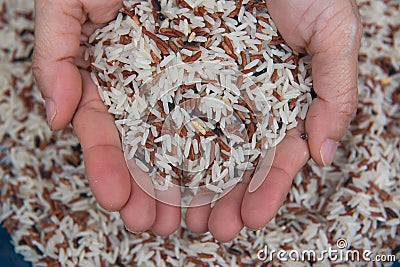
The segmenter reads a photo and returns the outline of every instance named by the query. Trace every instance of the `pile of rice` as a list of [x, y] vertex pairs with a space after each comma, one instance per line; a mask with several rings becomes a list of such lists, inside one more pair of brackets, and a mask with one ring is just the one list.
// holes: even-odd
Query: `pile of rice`
[[[0, 126], [0, 221], [12, 236], [15, 250], [36, 266], [240, 266], [261, 266], [256, 253], [266, 245], [274, 250], [309, 249], [323, 250], [335, 245], [338, 238], [345, 238], [350, 249], [364, 250], [369, 249], [375, 254], [400, 256], [399, 218], [400, 214], [400, 117], [399, 113], [400, 91], [400, 34], [400, 9], [398, 1], [358, 0], [365, 29], [360, 55], [360, 101], [357, 115], [340, 147], [332, 167], [320, 168], [309, 162], [295, 178], [286, 201], [275, 218], [264, 228], [258, 231], [244, 229], [233, 241], [222, 244], [214, 240], [210, 234], [194, 235], [183, 226], [177, 233], [167, 237], [158, 237], [148, 233], [129, 233], [124, 227], [118, 213], [108, 213], [99, 207], [91, 193], [85, 177], [80, 146], [71, 128], [55, 133], [49, 132], [40, 94], [34, 84], [30, 69], [33, 35], [33, 2], [26, 0], [0, 0]], [[275, 258], [272, 264], [276, 266], [330, 266], [332, 262], [311, 263], [307, 262], [280, 262]], [[340, 265], [373, 266], [377, 263], [361, 263], [349, 262]]]
[[279, 35], [267, 11], [265, 2], [249, 1], [168, 1], [164, 0], [142, 1], [133, 0], [124, 2], [124, 7], [115, 20], [95, 32], [89, 41], [92, 45], [87, 51], [86, 58], [91, 60], [92, 79], [98, 87], [101, 98], [108, 107], [108, 111], [115, 116], [123, 141], [126, 159], [148, 173], [156, 189], [165, 190], [174, 185], [171, 181], [175, 179], [188, 189], [182, 192], [196, 194], [200, 188], [215, 193], [215, 197], [241, 180], [245, 170], [253, 170], [265, 156], [267, 150], [275, 147], [285, 136], [286, 131], [297, 126], [297, 118], [304, 119], [311, 101], [311, 69], [309, 57], [301, 57], [290, 49]]

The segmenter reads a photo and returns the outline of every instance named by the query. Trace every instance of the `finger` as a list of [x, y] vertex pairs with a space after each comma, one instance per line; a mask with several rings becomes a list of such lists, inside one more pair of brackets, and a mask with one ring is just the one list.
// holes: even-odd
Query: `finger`
[[309, 157], [307, 142], [300, 138], [300, 136], [304, 129], [304, 123], [300, 122], [297, 128], [289, 130], [286, 136], [276, 149], [275, 156], [272, 166], [263, 183], [259, 186], [257, 190], [253, 192], [246, 191], [244, 195], [241, 211], [242, 218], [245, 225], [251, 229], [258, 229], [266, 225], [276, 214], [284, 201], [292, 183], [292, 179], [307, 161]]
[[164, 191], [160, 190], [155, 190], [156, 202], [156, 218], [154, 223], [151, 228], [153, 232], [157, 235], [164, 236], [169, 235], [176, 231], [180, 225], [181, 220], [180, 195], [180, 188], [177, 186], [173, 186]]
[[[333, 160], [338, 143], [343, 136], [356, 110], [357, 96], [357, 64], [362, 28], [359, 15], [354, 0], [334, 0], [320, 2], [311, 0], [302, 1], [284, 0], [268, 0], [268, 9], [282, 35], [292, 48], [310, 54], [312, 58], [312, 72], [314, 89], [318, 96], [312, 103], [306, 119], [306, 127], [309, 137], [309, 146], [312, 158], [318, 165], [330, 165]], [[287, 10], [292, 16], [282, 16], [281, 10]]]
[[86, 171], [91, 189], [96, 198], [103, 207], [109, 210], [118, 210], [124, 206], [130, 195], [130, 176], [124, 160], [119, 137], [118, 132], [114, 123], [114, 118], [107, 112], [107, 108], [102, 102], [98, 94], [97, 89], [91, 80], [89, 73], [85, 71], [81, 71], [83, 82], [83, 92], [81, 101], [73, 120], [73, 126], [82, 146]]
[[[333, 160], [339, 141], [343, 136], [356, 110], [357, 98], [357, 72], [358, 50], [360, 45], [361, 33], [362, 28], [359, 15], [354, 1], [342, 0], [319, 2], [308, 0], [300, 2], [292, 0], [268, 0], [268, 9], [282, 35], [292, 48], [302, 52], [306, 52], [312, 56], [312, 73], [314, 85], [314, 89], [318, 96], [312, 103], [306, 119], [306, 129], [309, 136], [309, 146], [312, 158], [318, 165], [330, 165]], [[292, 16], [282, 16], [281, 10], [288, 10]]]
[[90, 37], [95, 31], [95, 30], [105, 26], [105, 23], [94, 23], [90, 21], [86, 22], [82, 25], [81, 39], [81, 42], [88, 42], [88, 41]]
[[274, 160], [276, 147], [271, 147], [273, 148], [269, 148], [265, 155], [260, 161], [256, 168], [255, 172], [250, 181], [248, 190], [250, 193], [255, 191], [264, 181], [266, 177], [272, 166]]
[[343, 6], [338, 10], [338, 14], [329, 19], [326, 24], [330, 26], [315, 29], [315, 33], [310, 41], [308, 48], [309, 52], [312, 57], [312, 70], [314, 89], [318, 96], [313, 102], [308, 113], [306, 120], [306, 130], [309, 136], [309, 146], [312, 157], [317, 164], [326, 166], [332, 164], [338, 144], [348, 127], [355, 113], [357, 105], [357, 88], [358, 52], [361, 36], [361, 28], [358, 16], [355, 13], [350, 1], [344, 1]]
[[74, 61], [74, 65], [81, 69], [88, 70], [89, 70], [90, 65], [90, 61], [89, 60], [85, 60], [86, 47], [84, 46], [80, 46], [77, 57], [76, 57]]
[[[35, 44], [33, 64], [33, 70], [40, 90], [46, 102], [46, 110], [49, 124], [51, 128], [55, 130], [63, 128], [71, 121], [82, 94], [81, 79], [78, 69], [74, 65], [74, 59], [78, 53], [80, 42], [81, 30], [81, 26], [87, 19], [86, 13], [97, 22], [104, 22], [111, 19], [113, 14], [118, 10], [121, 1], [108, 1], [104, 0], [98, 1], [65, 1], [35, 0]], [[92, 12], [97, 15], [91, 16]]]
[[208, 231], [208, 222], [210, 214], [212, 209], [210, 204], [213, 198], [213, 194], [204, 192], [206, 193], [199, 193], [193, 197], [188, 208], [186, 213], [185, 220], [187, 226], [189, 230], [197, 234], [201, 234]]
[[[156, 204], [154, 199], [138, 185], [136, 181], [132, 178], [131, 187], [131, 194], [129, 199], [125, 206], [120, 210], [120, 214], [123, 221], [127, 229], [134, 232], [142, 232], [148, 230], [153, 224], [155, 220], [156, 216]], [[148, 176], [148, 174], [143, 172], [139, 169], [136, 169], [137, 176], [138, 175]]]
[[123, 1], [119, 0], [99, 0], [95, 1], [89, 0], [81, 0], [82, 4], [83, 4], [83, 8], [88, 17], [91, 22], [98, 24], [102, 24], [110, 21], [116, 17], [116, 15], [123, 5]]
[[247, 171], [243, 177], [243, 181], [234, 186], [230, 191], [217, 200], [210, 214], [208, 226], [209, 230], [216, 239], [222, 242], [227, 242], [234, 238], [240, 231], [244, 225], [241, 216], [241, 207], [243, 196], [248, 187], [249, 182], [250, 178], [250, 173]]

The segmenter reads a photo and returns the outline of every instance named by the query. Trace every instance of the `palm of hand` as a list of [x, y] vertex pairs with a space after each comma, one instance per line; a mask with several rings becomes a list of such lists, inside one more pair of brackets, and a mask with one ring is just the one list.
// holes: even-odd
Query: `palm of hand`
[[[353, 114], [356, 101], [356, 68], [359, 31], [358, 17], [354, 7], [349, 0], [333, 1], [329, 4], [309, 0], [300, 7], [293, 1], [268, 1], [270, 13], [286, 41], [296, 50], [309, 52], [313, 57], [313, 72], [315, 89], [318, 95], [310, 110], [305, 123], [300, 122], [297, 128], [290, 130], [284, 140], [278, 146], [271, 170], [262, 185], [253, 194], [247, 191], [249, 177], [216, 203], [212, 209], [209, 205], [188, 208], [186, 218], [188, 228], [195, 232], [200, 233], [209, 230], [218, 239], [222, 241], [230, 240], [245, 226], [254, 229], [262, 227], [275, 215], [285, 198], [295, 174], [307, 161], [311, 155], [318, 164], [330, 164], [332, 158], [324, 157], [324, 140], [340, 140]], [[143, 231], [149, 228], [157, 234], [164, 235], [171, 233], [179, 227], [181, 213], [180, 208], [168, 205], [147, 195], [131, 177], [125, 163], [117, 130], [113, 119], [100, 99], [87, 71], [76, 69], [73, 63], [83, 64], [79, 57], [79, 36], [81, 32], [89, 34], [97, 26], [94, 22], [107, 22], [119, 8], [121, 1], [99, 1], [95, 4], [84, 0], [81, 6], [75, 6], [65, 14], [66, 7], [63, 3], [67, 28], [57, 29], [54, 34], [59, 34], [49, 45], [61, 45], [60, 51], [51, 51], [52, 59], [45, 56], [47, 44], [43, 39], [52, 35], [46, 31], [47, 27], [40, 24], [47, 15], [40, 12], [40, 6], [44, 1], [37, 1], [37, 35], [34, 65], [35, 75], [45, 99], [51, 99], [55, 106], [48, 116], [51, 127], [56, 130], [63, 127], [72, 119], [72, 123], [82, 145], [86, 169], [91, 189], [101, 205], [110, 210], [118, 210], [126, 226], [133, 231]], [[306, 130], [310, 138], [308, 144], [299, 137]], [[292, 16], [279, 16], [281, 9]], [[156, 192], [157, 197], [163, 198], [165, 193]], [[94, 18], [90, 16], [97, 11], [98, 16]], [[49, 22], [61, 18], [49, 18]], [[338, 44], [338, 40], [342, 40], [343, 44]], [[86, 22], [88, 17], [93, 21]], [[49, 68], [48, 61], [52, 61]]]

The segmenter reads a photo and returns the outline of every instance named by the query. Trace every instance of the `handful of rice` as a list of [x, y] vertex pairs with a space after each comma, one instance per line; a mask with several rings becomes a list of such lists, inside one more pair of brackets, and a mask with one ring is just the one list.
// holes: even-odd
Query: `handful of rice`
[[268, 164], [272, 161], [274, 148], [283, 140], [286, 131], [297, 126], [297, 118], [304, 119], [312, 100], [310, 92], [312, 85], [310, 58], [300, 56], [289, 48], [279, 34], [267, 11], [265, 1], [166, 0], [139, 1], [124, 1], [124, 7], [115, 20], [93, 34], [89, 41], [90, 45], [85, 57], [91, 61], [92, 79], [98, 87], [100, 96], [116, 119], [116, 124], [119, 129], [128, 166], [134, 164], [147, 174], [156, 190], [165, 190], [177, 183], [184, 194], [192, 196], [202, 192], [212, 192], [216, 198], [240, 181], [246, 171], [254, 172], [268, 153]]

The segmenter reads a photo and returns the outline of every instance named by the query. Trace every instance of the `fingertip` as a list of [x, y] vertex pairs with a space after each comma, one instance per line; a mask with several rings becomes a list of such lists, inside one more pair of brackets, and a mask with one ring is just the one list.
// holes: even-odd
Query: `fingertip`
[[274, 167], [272, 167], [267, 178], [261, 186], [255, 191], [251, 193], [247, 192], [245, 193], [241, 209], [241, 214], [244, 225], [251, 229], [259, 229], [263, 227], [274, 217], [285, 200], [291, 185], [292, 177], [285, 170]]
[[106, 192], [104, 185], [100, 185], [104, 180], [100, 178], [99, 180], [94, 179], [89, 184], [93, 193], [93, 194], [101, 207], [110, 212], [120, 211], [124, 206], [127, 202], [129, 198], [129, 193], [125, 190], [117, 190], [123, 188], [121, 187], [117, 188], [113, 188], [112, 192]]
[[106, 210], [110, 212], [120, 211], [123, 206], [124, 201], [119, 199], [115, 199], [110, 201], [110, 199], [103, 199], [95, 197], [101, 207]]
[[157, 235], [162, 236], [167, 236], [174, 233], [179, 228], [181, 219], [181, 211], [180, 207], [174, 206], [158, 201], [156, 201], [156, 218], [154, 223], [150, 229]]
[[45, 104], [46, 112], [47, 122], [51, 130], [53, 130], [53, 126], [52, 125], [56, 116], [57, 112], [56, 106], [53, 100], [49, 98], [45, 99]]
[[87, 11], [90, 21], [94, 22], [95, 23], [105, 23], [115, 19], [116, 16], [118, 12], [123, 6], [123, 1], [117, 0], [109, 0], [105, 1], [103, 0], [104, 3], [97, 3], [100, 1], [88, 1], [86, 2], [84, 7], [85, 11]]
[[72, 63], [66, 62], [54, 62], [51, 68], [46, 68], [46, 70], [36, 71], [36, 81], [45, 101], [47, 121], [51, 129], [56, 131], [65, 128], [71, 121], [79, 104], [82, 94], [82, 79], [79, 71]]
[[120, 214], [122, 218], [125, 228], [129, 231], [135, 233], [139, 233], [144, 232], [149, 230], [154, 221], [150, 216], [146, 216], [141, 218], [137, 218], [136, 220], [131, 220], [133, 219], [129, 218], [120, 211]]
[[333, 163], [334, 159], [339, 143], [340, 142], [330, 139], [326, 139], [322, 144], [320, 149], [320, 153], [321, 161], [323, 166], [329, 166]]
[[151, 228], [154, 233], [161, 236], [166, 236], [171, 234], [175, 232], [179, 228], [181, 220], [181, 197], [180, 188], [178, 184], [174, 181], [172, 185], [168, 189], [164, 191], [160, 190], [154, 190], [156, 201], [156, 218], [154, 223]]
[[308, 113], [305, 123], [306, 131], [308, 135], [308, 145], [311, 157], [318, 166], [330, 166], [334, 160], [339, 143], [339, 142], [345, 133], [349, 125], [349, 116], [343, 117], [342, 113], [338, 113], [336, 108], [331, 104], [321, 99], [316, 98], [313, 102]]
[[244, 226], [252, 230], [258, 230], [262, 228], [272, 219], [275, 214], [275, 210], [265, 209], [265, 204], [258, 205], [254, 205], [254, 202], [252, 194], [257, 194], [256, 191], [252, 193], [248, 192], [247, 191], [244, 197], [241, 212], [241, 214]]
[[137, 185], [135, 181], [131, 181], [131, 194], [125, 206], [120, 210], [120, 214], [126, 228], [133, 232], [143, 232], [150, 229], [154, 223], [156, 218], [156, 204], [154, 199], [145, 192]]
[[[240, 231], [244, 225], [241, 216], [241, 211], [240, 213], [242, 198], [243, 198], [244, 188], [242, 189], [235, 188], [221, 199], [219, 199], [213, 208], [211, 212], [208, 224], [208, 228], [214, 238], [221, 242], [227, 242], [235, 238]], [[242, 185], [237, 185], [237, 187], [245, 187]]]
[[137, 220], [133, 221], [129, 219], [126, 219], [126, 216], [122, 215], [120, 210], [120, 214], [122, 218], [125, 228], [129, 231], [135, 233], [140, 233], [148, 231], [151, 227], [152, 224], [154, 220], [153, 220], [149, 217], [137, 218]]
[[90, 187], [94, 195], [102, 207], [110, 211], [118, 211], [125, 205], [129, 198], [131, 190], [130, 179], [129, 173], [126, 168], [126, 167], [119, 165], [124, 162], [121, 151], [111, 146], [98, 146], [90, 148], [84, 150], [84, 157], [85, 165]]
[[204, 206], [190, 207], [188, 208], [185, 219], [186, 224], [189, 230], [194, 233], [198, 234], [202, 234], [207, 232], [208, 230], [208, 222], [211, 211], [211, 205], [202, 205]]
[[[240, 231], [244, 227], [242, 220], [240, 220], [238, 216], [229, 216], [229, 214], [224, 213], [224, 217], [218, 216], [223, 214], [221, 213], [218, 215], [213, 215], [217, 213], [212, 212], [208, 224], [208, 229], [215, 239], [221, 242], [228, 242], [235, 238]], [[232, 218], [229, 220], [225, 219], [227, 218]]]
[[[292, 183], [293, 178], [309, 159], [310, 154], [308, 150], [307, 143], [301, 136], [304, 131], [304, 122], [300, 121], [297, 127], [288, 131], [285, 137], [277, 147], [272, 166], [262, 184], [253, 192], [246, 191], [244, 195], [241, 210], [241, 215], [245, 226], [251, 229], [259, 229], [263, 227], [274, 217], [285, 200]], [[259, 171], [264, 174], [262, 167]]]
[[186, 224], [188, 229], [194, 233], [199, 234], [204, 233], [208, 231], [208, 223], [210, 214], [212, 209], [211, 204], [214, 194], [210, 192], [200, 192], [194, 196], [187, 208], [185, 219]]

